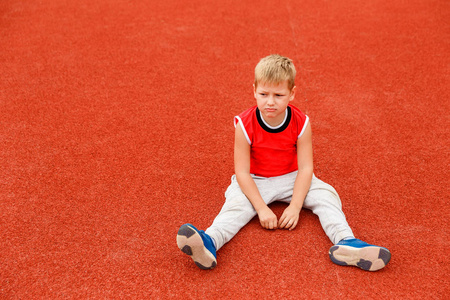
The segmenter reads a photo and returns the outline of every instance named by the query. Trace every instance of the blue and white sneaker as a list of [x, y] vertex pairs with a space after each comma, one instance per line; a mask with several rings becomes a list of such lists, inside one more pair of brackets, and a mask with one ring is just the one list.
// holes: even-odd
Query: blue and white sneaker
[[329, 251], [330, 259], [336, 264], [343, 266], [356, 266], [367, 271], [376, 271], [385, 267], [391, 259], [391, 254], [388, 249], [378, 246], [372, 245], [355, 238], [342, 240], [339, 243], [331, 247]]
[[198, 230], [191, 224], [185, 224], [180, 227], [177, 236], [177, 244], [180, 250], [191, 257], [199, 268], [206, 270], [209, 269], [213, 269], [217, 265], [216, 254], [216, 250], [213, 242], [211, 237], [202, 230]]

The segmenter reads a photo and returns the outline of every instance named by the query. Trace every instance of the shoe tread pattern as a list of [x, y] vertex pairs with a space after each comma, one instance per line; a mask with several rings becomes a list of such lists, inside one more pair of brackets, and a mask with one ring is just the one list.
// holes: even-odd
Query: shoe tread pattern
[[390, 252], [386, 249], [381, 247], [375, 246], [371, 246], [360, 248], [356, 248], [348, 246], [339, 245], [335, 245], [330, 248], [329, 255], [333, 263], [343, 266], [356, 266], [364, 270], [369, 271], [376, 271], [381, 269], [385, 267], [390, 260], [391, 256]]
[[206, 248], [203, 243], [201, 236], [192, 228], [185, 224], [186, 225], [181, 226], [178, 232], [177, 239], [177, 243], [180, 250], [191, 257], [196, 265], [201, 269], [205, 270], [212, 269], [217, 265], [217, 263], [213, 255]]

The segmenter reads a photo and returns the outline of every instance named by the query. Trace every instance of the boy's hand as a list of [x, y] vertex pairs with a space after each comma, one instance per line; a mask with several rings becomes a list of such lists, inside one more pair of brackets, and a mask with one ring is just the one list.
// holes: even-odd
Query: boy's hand
[[297, 226], [299, 219], [299, 214], [301, 209], [299, 209], [290, 205], [284, 210], [284, 211], [279, 221], [279, 228], [285, 228], [291, 230], [292, 230]]
[[273, 212], [268, 206], [264, 207], [258, 211], [258, 216], [260, 220], [261, 226], [266, 229], [276, 229], [278, 224], [276, 215]]

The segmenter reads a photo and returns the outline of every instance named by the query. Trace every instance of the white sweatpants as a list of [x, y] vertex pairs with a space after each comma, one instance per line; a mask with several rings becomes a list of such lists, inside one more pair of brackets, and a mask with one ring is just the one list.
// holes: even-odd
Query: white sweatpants
[[[333, 187], [313, 176], [310, 188], [303, 205], [303, 208], [309, 209], [318, 216], [323, 229], [332, 242], [336, 244], [342, 239], [353, 235], [344, 215], [340, 199], [337, 193]], [[232, 181], [225, 193], [226, 201], [213, 223], [205, 232], [214, 239], [218, 250], [235, 236], [240, 229], [244, 226], [257, 214], [251, 203], [244, 194], [237, 183], [236, 177], [234, 174], [231, 179]], [[262, 197], [267, 205], [275, 201], [290, 203], [292, 196], [294, 184], [297, 175], [297, 171], [285, 175], [267, 178], [252, 175]]]

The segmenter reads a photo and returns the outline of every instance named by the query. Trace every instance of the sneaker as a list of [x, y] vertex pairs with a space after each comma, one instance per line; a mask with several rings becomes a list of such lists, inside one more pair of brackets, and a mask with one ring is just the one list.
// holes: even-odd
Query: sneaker
[[358, 239], [353, 238], [353, 239], [342, 240], [337, 244], [331, 247], [329, 251], [330, 259], [336, 264], [343, 266], [356, 266], [367, 271], [376, 271], [385, 267], [390, 260], [391, 254], [388, 249], [382, 247], [371, 245]]
[[191, 257], [195, 263], [198, 267], [205, 270], [209, 269], [213, 269], [217, 265], [216, 254], [216, 250], [213, 242], [210, 236], [202, 230], [197, 230], [193, 225], [189, 224], [185, 224], [180, 227], [177, 236], [177, 244], [180, 250]]

